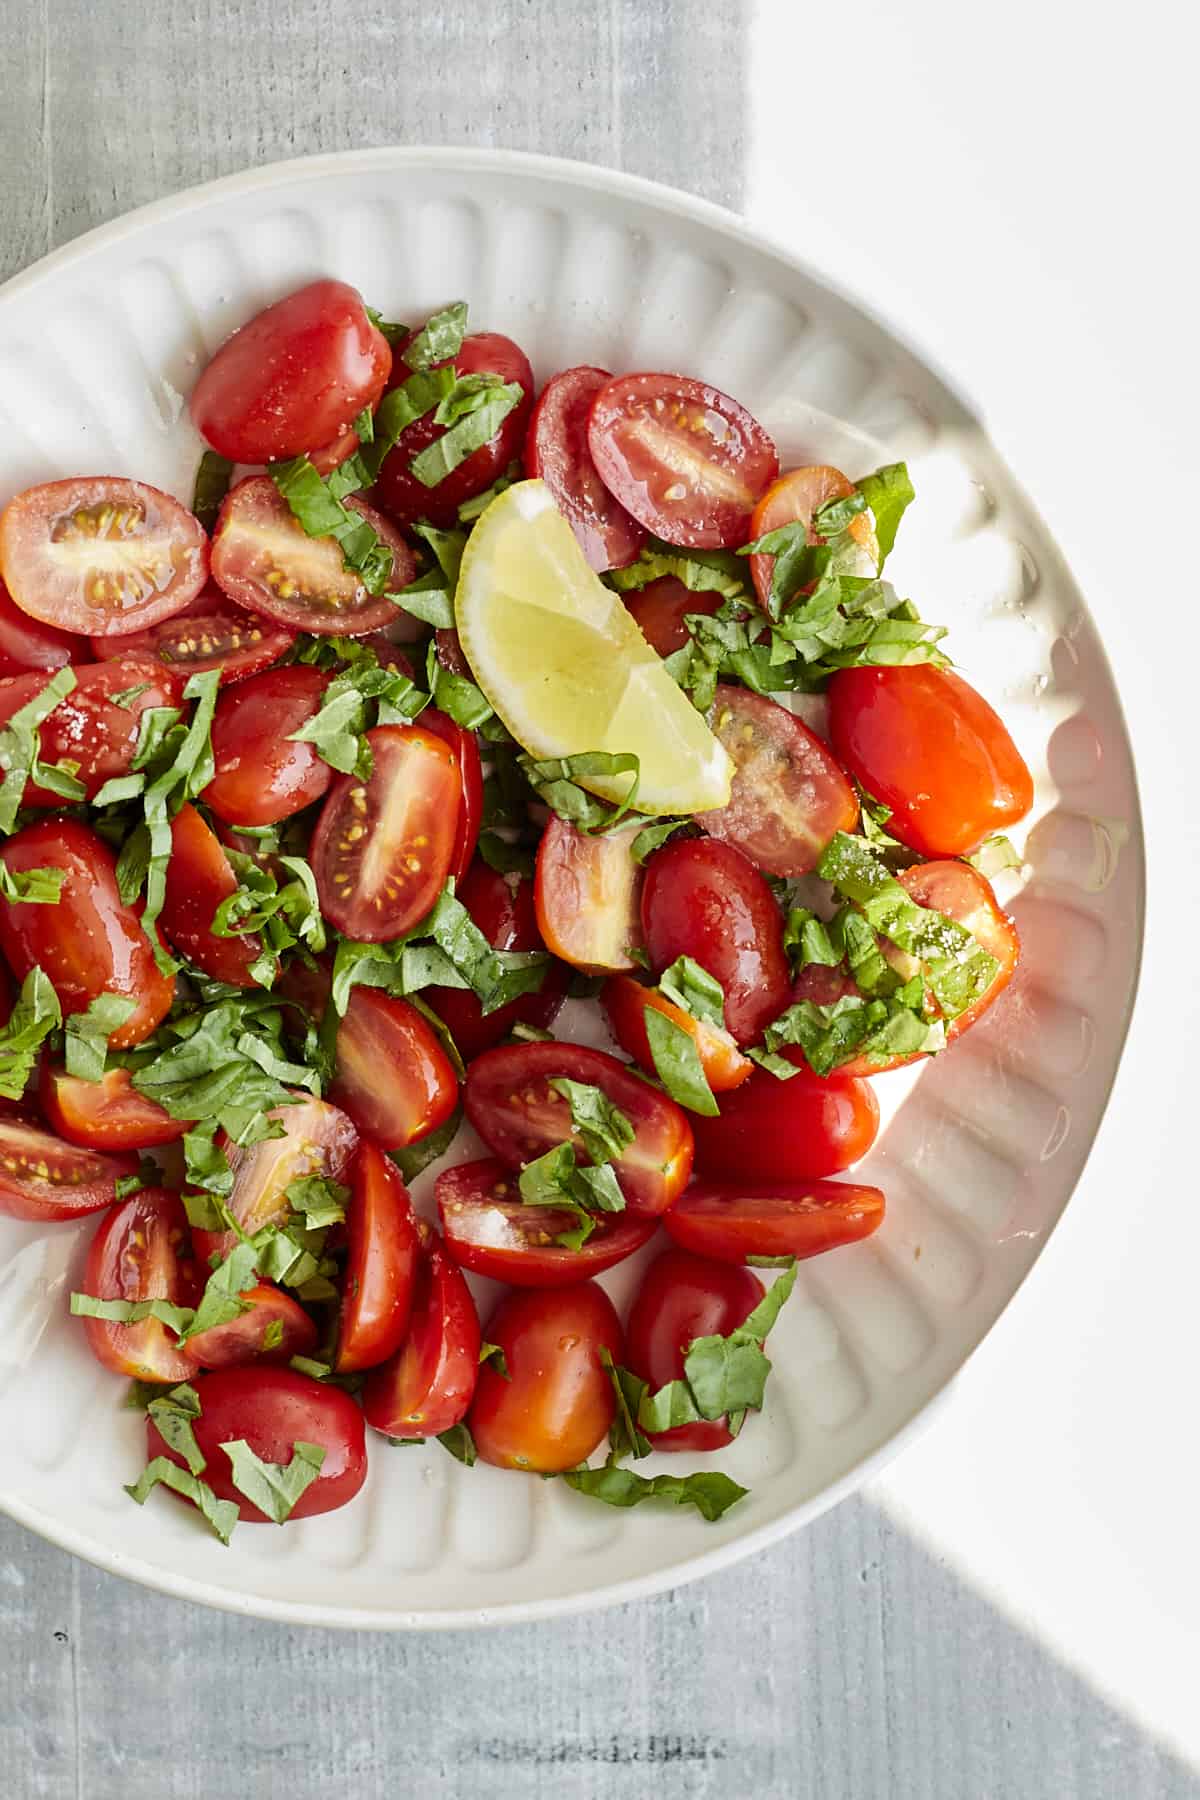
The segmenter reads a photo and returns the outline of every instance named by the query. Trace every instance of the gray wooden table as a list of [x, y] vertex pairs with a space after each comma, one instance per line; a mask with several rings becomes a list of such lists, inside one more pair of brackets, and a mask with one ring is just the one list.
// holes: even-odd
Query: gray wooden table
[[[249, 1623], [153, 1595], [97, 1572], [0, 1519], [0, 1794], [8, 1800], [215, 1800], [216, 1796], [492, 1797], [813, 1796], [820, 1800], [1148, 1800], [1200, 1794], [1200, 1784], [860, 1498], [768, 1554], [669, 1596], [578, 1621], [474, 1635], [346, 1635]], [[135, 205], [211, 177], [288, 155], [399, 141], [517, 146], [621, 166], [738, 206], [743, 152], [745, 8], [723, 0], [444, 0], [440, 8], [401, 0], [9, 0], [0, 13], [0, 147], [7, 178], [0, 196], [0, 274], [12, 273], [53, 246]]]

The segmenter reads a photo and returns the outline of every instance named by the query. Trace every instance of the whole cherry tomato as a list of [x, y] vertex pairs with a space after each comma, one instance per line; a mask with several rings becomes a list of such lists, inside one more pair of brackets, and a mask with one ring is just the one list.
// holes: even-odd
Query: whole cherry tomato
[[740, 1087], [722, 1098], [720, 1117], [693, 1117], [697, 1171], [704, 1180], [731, 1182], [807, 1180], [839, 1172], [866, 1155], [878, 1131], [879, 1109], [873, 1088], [866, 1080], [844, 1076], [818, 1077], [803, 1067], [792, 1079], [780, 1080], [765, 1070], [758, 1070]]
[[[683, 1377], [687, 1351], [698, 1337], [727, 1336], [743, 1323], [764, 1296], [763, 1284], [751, 1272], [672, 1248], [661, 1253], [646, 1270], [632, 1304], [627, 1323], [627, 1363], [632, 1372], [648, 1383], [651, 1392]], [[654, 1448], [663, 1451], [709, 1451], [724, 1447], [733, 1440], [725, 1419], [697, 1421], [649, 1436]]]
[[623, 1361], [623, 1335], [614, 1307], [603, 1289], [590, 1281], [566, 1287], [512, 1291], [501, 1300], [485, 1326], [485, 1340], [501, 1347], [507, 1367], [507, 1380], [490, 1360], [482, 1366], [468, 1421], [480, 1458], [502, 1467], [553, 1474], [574, 1467], [586, 1460], [608, 1431], [616, 1409], [610, 1378], [599, 1354], [603, 1348], [617, 1365]]
[[325, 794], [335, 773], [308, 741], [294, 741], [291, 734], [308, 724], [317, 712], [331, 676], [309, 666], [296, 664], [255, 674], [218, 698], [211, 731], [215, 775], [203, 791], [203, 801], [222, 819], [232, 825], [262, 826], [275, 823], [307, 807]]

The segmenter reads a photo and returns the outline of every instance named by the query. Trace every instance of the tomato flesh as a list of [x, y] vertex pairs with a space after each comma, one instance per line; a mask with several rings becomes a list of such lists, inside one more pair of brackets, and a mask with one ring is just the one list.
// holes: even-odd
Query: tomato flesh
[[763, 1182], [734, 1180], [723, 1184], [698, 1181], [673, 1211], [667, 1222], [668, 1235], [687, 1250], [728, 1263], [743, 1263], [749, 1257], [779, 1256], [810, 1257], [871, 1235], [883, 1221], [885, 1206], [884, 1194], [875, 1186], [823, 1180]]
[[599, 572], [636, 561], [646, 532], [604, 486], [588, 448], [588, 422], [594, 396], [613, 379], [608, 372], [588, 365], [560, 371], [545, 386], [534, 410], [525, 447], [524, 466], [527, 475], [545, 481], [560, 512], [568, 519], [590, 566]]
[[737, 1087], [751, 1075], [755, 1065], [740, 1053], [730, 1034], [685, 1012], [657, 991], [627, 976], [611, 977], [601, 994], [601, 1003], [618, 1044], [651, 1076], [658, 1076], [645, 1024], [646, 1012], [651, 1009], [663, 1014], [693, 1039], [707, 1083], [715, 1094]]
[[[648, 1384], [651, 1392], [684, 1377], [687, 1351], [698, 1337], [729, 1335], [747, 1319], [764, 1295], [763, 1283], [746, 1269], [738, 1269], [671, 1247], [658, 1256], [647, 1268], [630, 1310], [627, 1325], [628, 1367]], [[726, 1419], [696, 1421], [648, 1436], [656, 1450], [704, 1452], [719, 1449], [733, 1441]]]
[[420, 727], [444, 740], [455, 754], [460, 776], [460, 810], [449, 872], [459, 884], [466, 875], [475, 853], [483, 814], [484, 797], [482, 765], [476, 734], [460, 726], [439, 710], [429, 707], [420, 714]]
[[842, 1171], [867, 1153], [878, 1131], [879, 1108], [871, 1083], [851, 1076], [818, 1077], [804, 1067], [792, 1079], [780, 1080], [765, 1070], [758, 1070], [739, 1088], [722, 1100], [720, 1118], [694, 1117], [696, 1164], [701, 1179], [716, 1181], [805, 1181]]
[[[181, 704], [182, 683], [146, 657], [123, 656], [116, 660], [73, 668], [77, 684], [55, 707], [38, 729], [40, 760], [47, 764], [72, 763], [87, 800], [92, 800], [108, 780], [128, 773], [137, 750], [142, 717], [148, 709], [177, 706]], [[43, 691], [49, 677], [43, 671], [0, 681], [0, 727]], [[25, 806], [62, 808], [63, 797], [29, 779], [22, 795]], [[123, 705], [114, 702], [113, 695], [129, 694]]]
[[0, 1214], [43, 1223], [74, 1219], [111, 1205], [116, 1198], [116, 1179], [135, 1173], [138, 1159], [129, 1155], [105, 1155], [71, 1145], [19, 1117], [0, 1117]]
[[[165, 1189], [145, 1189], [109, 1211], [91, 1240], [81, 1290], [94, 1298], [134, 1302], [160, 1298], [180, 1306], [194, 1305], [203, 1282], [192, 1255], [186, 1215], [178, 1196]], [[168, 1383], [189, 1381], [198, 1365], [190, 1346], [178, 1347], [174, 1330], [152, 1317], [130, 1325], [86, 1316], [83, 1321], [89, 1348], [98, 1361], [115, 1372], [137, 1380]]]
[[258, 1363], [286, 1363], [294, 1356], [311, 1355], [319, 1343], [317, 1326], [297, 1300], [273, 1283], [261, 1282], [238, 1296], [247, 1310], [235, 1318], [201, 1331], [188, 1340], [188, 1351], [200, 1367], [212, 1370]]
[[638, 903], [643, 873], [631, 854], [631, 844], [642, 827], [641, 822], [601, 834], [586, 834], [555, 814], [548, 823], [539, 846], [536, 869], [535, 906], [538, 928], [547, 947], [563, 960], [591, 974], [627, 972], [639, 966], [635, 953], [642, 947], [642, 932]]
[[255, 675], [218, 699], [211, 732], [215, 773], [201, 796], [213, 812], [231, 825], [263, 826], [276, 823], [307, 807], [327, 792], [334, 773], [309, 742], [291, 740], [291, 734], [308, 724], [316, 713], [331, 676], [309, 666], [296, 664]]
[[149, 630], [127, 634], [119, 639], [98, 637], [91, 639], [91, 651], [98, 661], [116, 655], [136, 655], [150, 658], [187, 679], [192, 674], [216, 668], [221, 671], [221, 685], [231, 684], [268, 667], [282, 656], [296, 639], [294, 633], [232, 603], [211, 578], [195, 601], [184, 610]]
[[686, 646], [692, 640], [685, 619], [690, 614], [714, 615], [724, 603], [724, 595], [711, 591], [693, 592], [676, 576], [663, 576], [637, 591], [623, 595], [626, 608], [651, 647], [664, 659]]
[[[804, 523], [807, 543], [817, 545], [826, 541], [810, 528], [815, 511], [831, 501], [848, 498], [855, 490], [854, 485], [839, 469], [824, 465], [812, 465], [783, 473], [763, 496], [755, 510], [750, 527], [750, 541], [755, 541], [775, 530], [794, 523]], [[853, 517], [847, 531], [859, 554], [851, 572], [857, 576], [872, 576], [877, 572], [879, 551], [873, 521], [867, 511]], [[772, 555], [760, 553], [749, 558], [752, 578], [761, 606], [768, 611], [775, 559]]]
[[67, 665], [86, 662], [88, 655], [88, 644], [83, 638], [33, 618], [15, 604], [4, 585], [0, 581], [0, 676], [14, 675], [40, 669], [51, 672]]
[[626, 1213], [598, 1215], [592, 1234], [578, 1250], [555, 1242], [557, 1237], [578, 1225], [577, 1217], [565, 1210], [523, 1204], [512, 1173], [499, 1161], [488, 1158], [440, 1172], [436, 1182], [436, 1198], [447, 1250], [464, 1269], [518, 1287], [565, 1286], [604, 1272], [642, 1248], [656, 1230], [656, 1220]]
[[[566, 988], [565, 972], [557, 961], [547, 966], [541, 988], [484, 1015], [481, 1001], [471, 990], [432, 986], [424, 995], [447, 1027], [464, 1060], [468, 1062], [510, 1034], [518, 1021], [545, 1030], [560, 1010]], [[503, 875], [477, 858], [456, 893], [489, 943], [497, 950], [527, 952], [544, 948], [535, 916], [532, 882], [515, 874]]]
[[[338, 1107], [299, 1092], [294, 1103], [280, 1106], [268, 1113], [266, 1118], [282, 1127], [284, 1135], [241, 1148], [221, 1134], [218, 1140], [234, 1172], [234, 1186], [227, 1205], [242, 1231], [250, 1237], [265, 1226], [284, 1224], [290, 1210], [285, 1191], [292, 1182], [315, 1175], [343, 1182], [359, 1137], [350, 1119]], [[227, 1256], [239, 1240], [236, 1233], [196, 1231], [193, 1237], [201, 1257]]]
[[463, 1274], [447, 1254], [439, 1235], [424, 1220], [417, 1220], [420, 1250], [407, 1329], [402, 1345], [387, 1363], [371, 1371], [362, 1391], [363, 1413], [370, 1426], [391, 1437], [434, 1437], [461, 1422], [467, 1411], [477, 1384], [481, 1333], [475, 1305]]
[[345, 1217], [349, 1245], [343, 1284], [335, 1368], [340, 1373], [362, 1370], [384, 1362], [399, 1349], [407, 1328], [420, 1253], [420, 1240], [409, 1194], [397, 1168], [374, 1143], [363, 1139], [351, 1170], [351, 1197]]
[[44, 1057], [39, 1082], [39, 1102], [49, 1125], [67, 1142], [85, 1148], [113, 1151], [150, 1149], [176, 1141], [189, 1129], [187, 1121], [173, 1119], [159, 1104], [133, 1087], [131, 1071], [120, 1067], [108, 1069], [99, 1083], [70, 1075], [63, 1064]]
[[251, 967], [263, 949], [260, 937], [253, 933], [229, 937], [218, 936], [210, 929], [218, 905], [237, 890], [238, 882], [219, 840], [193, 805], [185, 803], [172, 823], [172, 849], [166, 872], [165, 897], [160, 917], [162, 929], [176, 950], [211, 978], [240, 987], [256, 986]]

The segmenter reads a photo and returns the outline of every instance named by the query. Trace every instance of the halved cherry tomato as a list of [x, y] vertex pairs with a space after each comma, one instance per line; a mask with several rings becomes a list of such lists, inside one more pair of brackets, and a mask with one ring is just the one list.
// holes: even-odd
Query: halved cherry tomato
[[318, 450], [307, 452], [308, 458], [314, 468], [322, 475], [327, 475], [344, 462], [359, 448], [360, 442], [358, 433], [352, 429], [347, 429], [339, 434], [331, 443]]
[[112, 1151], [148, 1149], [176, 1141], [190, 1128], [187, 1121], [174, 1119], [159, 1104], [133, 1087], [131, 1071], [118, 1067], [107, 1070], [98, 1083], [70, 1075], [63, 1064], [44, 1057], [39, 1078], [39, 1101], [48, 1123], [66, 1142], [87, 1148]]
[[144, 629], [190, 606], [202, 588], [208, 571], [208, 539], [196, 518], [169, 495], [146, 484], [111, 476], [73, 478], [33, 487], [17, 495], [0, 514], [0, 572], [15, 603], [34, 619], [83, 636], [104, 636]]
[[507, 1380], [489, 1359], [481, 1368], [468, 1422], [480, 1458], [496, 1466], [557, 1474], [584, 1462], [608, 1432], [616, 1409], [610, 1378], [599, 1354], [605, 1348], [616, 1365], [623, 1361], [623, 1332], [611, 1301], [600, 1286], [589, 1281], [565, 1287], [510, 1292], [501, 1300], [486, 1324], [485, 1339], [501, 1348], [507, 1365]]
[[461, 778], [457, 757], [443, 739], [417, 726], [379, 726], [365, 734], [375, 762], [367, 783], [354, 774], [341, 776], [332, 785], [313, 834], [309, 853], [325, 918], [347, 937], [373, 943], [399, 937], [429, 911], [447, 879], [456, 845], [461, 805]]
[[749, 1257], [780, 1256], [810, 1257], [870, 1235], [884, 1220], [885, 1195], [874, 1186], [825, 1180], [760, 1182], [731, 1179], [723, 1185], [705, 1181], [695, 1183], [667, 1219], [668, 1235], [688, 1250], [729, 1263], [743, 1263]]
[[870, 1082], [840, 1074], [822, 1079], [803, 1067], [793, 1078], [781, 1081], [765, 1070], [757, 1070], [746, 1083], [722, 1100], [720, 1117], [694, 1117], [697, 1173], [707, 1181], [754, 1182], [806, 1181], [838, 1172], [858, 1161], [870, 1149], [879, 1128], [879, 1106]]
[[429, 706], [419, 716], [420, 727], [442, 738], [453, 750], [458, 764], [460, 780], [460, 806], [457, 831], [449, 872], [459, 884], [466, 875], [476, 850], [483, 813], [483, 781], [482, 766], [476, 734], [460, 726], [439, 710]]
[[907, 666], [840, 670], [829, 687], [831, 741], [839, 760], [870, 794], [892, 810], [886, 829], [913, 850], [926, 857], [966, 856], [990, 835], [1021, 819], [1033, 805], [1033, 780], [1003, 721], [982, 696], [952, 670], [922, 664]]
[[826, 745], [787, 708], [770, 698], [733, 685], [718, 684], [708, 722], [734, 761], [735, 769], [729, 802], [724, 808], [698, 815], [697, 821], [712, 836], [739, 849], [764, 873], [792, 877], [810, 872], [837, 831], [852, 832], [860, 814], [857, 796]]
[[637, 559], [646, 532], [603, 485], [588, 447], [588, 423], [593, 397], [613, 379], [607, 370], [581, 365], [557, 373], [544, 387], [533, 414], [524, 451], [524, 472], [547, 483], [559, 511], [568, 519], [590, 566], [598, 571], [624, 566]]
[[710, 1088], [715, 1094], [733, 1089], [750, 1077], [755, 1065], [740, 1053], [730, 1034], [685, 1012], [658, 991], [627, 976], [615, 976], [606, 983], [600, 1000], [617, 1043], [652, 1077], [657, 1074], [645, 1023], [646, 1010], [653, 1009], [670, 1019], [692, 1038]]
[[[389, 516], [402, 525], [421, 518], [446, 529], [458, 524], [458, 505], [489, 488], [520, 453], [533, 403], [534, 381], [527, 357], [511, 339], [496, 333], [476, 333], [465, 338], [457, 355], [437, 367], [453, 366], [457, 375], [496, 374], [505, 383], [518, 383], [524, 390], [524, 398], [506, 417], [493, 437], [432, 487], [426, 487], [410, 470], [415, 456], [445, 434], [447, 427], [437, 424], [431, 411], [407, 427], [383, 463], [373, 497]], [[391, 386], [401, 384], [412, 373], [401, 359], [408, 342], [399, 349]]]
[[[177, 1194], [157, 1187], [143, 1190], [107, 1213], [89, 1247], [81, 1291], [97, 1299], [133, 1302], [159, 1298], [180, 1306], [194, 1306], [203, 1282], [193, 1256], [185, 1212]], [[89, 1348], [98, 1361], [115, 1372], [139, 1380], [168, 1383], [186, 1382], [196, 1373], [197, 1361], [190, 1346], [178, 1347], [176, 1332], [152, 1317], [131, 1325], [85, 1316], [84, 1323]]]
[[710, 839], [675, 840], [649, 857], [641, 902], [642, 921], [652, 969], [657, 976], [681, 955], [688, 955], [719, 982], [724, 990], [726, 1027], [740, 1046], [755, 1041], [765, 1025], [785, 1008], [790, 986], [790, 971], [784, 947], [782, 917], [764, 878], [738, 848]]
[[476, 1308], [465, 1279], [447, 1253], [437, 1232], [424, 1221], [416, 1220], [421, 1247], [406, 1335], [400, 1348], [387, 1363], [371, 1371], [362, 1392], [363, 1413], [373, 1428], [391, 1437], [433, 1437], [459, 1423], [468, 1411], [478, 1376], [481, 1333]]
[[623, 595], [625, 606], [645, 638], [658, 655], [665, 658], [686, 646], [691, 637], [685, 621], [688, 614], [714, 615], [724, 603], [724, 596], [714, 591], [692, 591], [676, 576], [662, 576], [641, 589]]
[[[109, 779], [128, 773], [138, 745], [142, 715], [149, 709], [180, 705], [182, 682], [146, 657], [124, 657], [75, 668], [76, 686], [48, 716], [38, 730], [40, 760], [51, 765], [65, 760], [78, 765], [76, 773], [90, 801]], [[0, 726], [43, 691], [49, 676], [44, 672], [23, 674], [0, 682]], [[29, 779], [22, 796], [26, 806], [62, 808], [61, 796]], [[129, 694], [124, 704], [114, 703], [113, 695]]]
[[15, 604], [4, 585], [0, 581], [0, 677], [36, 670], [53, 671], [66, 665], [87, 662], [88, 646], [84, 639], [33, 618]]
[[233, 683], [268, 667], [287, 651], [295, 639], [295, 633], [236, 606], [211, 578], [195, 601], [180, 613], [145, 631], [130, 633], [120, 638], [93, 637], [90, 648], [98, 661], [117, 655], [137, 655], [150, 658], [186, 678], [192, 674], [215, 668], [220, 669], [222, 685]]
[[[751, 542], [791, 523], [804, 523], [807, 543], [815, 545], [826, 541], [810, 528], [814, 513], [830, 501], [847, 498], [855, 491], [854, 485], [841, 471], [826, 465], [813, 465], [789, 471], [780, 476], [759, 501], [752, 518], [749, 537]], [[847, 529], [862, 555], [862, 565], [854, 567], [853, 574], [870, 576], [876, 574], [879, 552], [873, 521], [868, 511], [853, 517]], [[751, 574], [760, 603], [767, 609], [776, 557], [758, 553], [750, 558]]]
[[[362, 634], [399, 621], [402, 617], [387, 596], [370, 593], [356, 572], [346, 567], [340, 546], [334, 537], [308, 537], [269, 476], [245, 478], [229, 491], [218, 517], [212, 545], [212, 576], [230, 600], [289, 629], [317, 634]], [[354, 493], [344, 503], [363, 517], [393, 554], [388, 586], [402, 588], [416, 576], [416, 556], [392, 524]]]
[[[267, 1114], [267, 1119], [282, 1126], [283, 1135], [240, 1148], [222, 1133], [218, 1140], [234, 1172], [234, 1185], [227, 1206], [243, 1232], [250, 1237], [265, 1226], [283, 1224], [290, 1210], [285, 1191], [293, 1182], [314, 1175], [342, 1182], [358, 1143], [358, 1133], [349, 1118], [338, 1107], [298, 1092], [294, 1103], [279, 1106]], [[239, 1240], [235, 1232], [196, 1231], [193, 1237], [200, 1257], [226, 1256]]]
[[666, 542], [691, 547], [739, 547], [748, 541], [752, 509], [778, 473], [778, 454], [769, 436], [745, 408], [710, 385], [673, 373], [639, 373], [617, 377], [595, 395], [588, 425], [588, 448], [604, 485], [635, 518]]
[[0, 846], [0, 858], [13, 874], [45, 866], [63, 870], [65, 876], [56, 905], [0, 901], [0, 947], [18, 981], [40, 964], [56, 989], [65, 1014], [81, 1012], [103, 991], [128, 996], [136, 1005], [129, 1018], [109, 1035], [110, 1048], [128, 1048], [148, 1037], [166, 1013], [174, 996], [174, 977], [161, 974], [137, 913], [120, 899], [114, 854], [97, 834], [73, 819], [55, 816], [26, 827]]
[[70, 1145], [20, 1117], [0, 1117], [0, 1214], [20, 1219], [50, 1222], [74, 1219], [109, 1206], [116, 1200], [116, 1179], [136, 1172], [137, 1160], [133, 1155], [105, 1155]]
[[296, 456], [337, 439], [363, 409], [377, 404], [391, 371], [391, 349], [380, 331], [371, 323], [359, 293], [345, 283], [324, 278], [300, 288], [256, 314], [224, 343], [203, 370], [191, 397], [190, 410], [198, 430], [218, 453], [236, 463], [256, 464]]
[[318, 1342], [317, 1326], [297, 1300], [278, 1286], [263, 1281], [238, 1296], [247, 1310], [230, 1320], [212, 1326], [188, 1339], [187, 1349], [198, 1365], [208, 1370], [264, 1363], [286, 1363], [294, 1356], [311, 1354]]
[[397, 1351], [406, 1333], [420, 1253], [420, 1242], [409, 1194], [397, 1168], [374, 1143], [363, 1139], [351, 1170], [351, 1198], [345, 1215], [349, 1249], [343, 1280], [335, 1369], [342, 1374], [382, 1364]]
[[[763, 1283], [748, 1270], [738, 1269], [669, 1247], [648, 1266], [632, 1304], [627, 1321], [627, 1366], [649, 1385], [651, 1392], [683, 1377], [687, 1352], [698, 1337], [727, 1336], [747, 1319], [764, 1295]], [[716, 1450], [734, 1441], [724, 1418], [698, 1421], [648, 1436], [655, 1449], [666, 1452]]]
[[578, 1250], [556, 1242], [558, 1236], [578, 1226], [578, 1218], [569, 1211], [523, 1204], [512, 1172], [496, 1159], [484, 1159], [442, 1171], [436, 1181], [436, 1197], [447, 1249], [457, 1262], [474, 1273], [520, 1287], [564, 1286], [601, 1273], [638, 1251], [656, 1231], [656, 1219], [625, 1213], [597, 1215], [593, 1232]]
[[237, 890], [238, 882], [219, 840], [193, 805], [185, 804], [172, 822], [172, 849], [166, 872], [165, 896], [160, 917], [163, 930], [173, 947], [210, 977], [239, 987], [256, 986], [251, 967], [263, 949], [260, 937], [254, 933], [228, 937], [217, 936], [210, 927], [219, 904]]
[[[636, 1131], [632, 1143], [610, 1163], [632, 1214], [651, 1217], [666, 1210], [686, 1185], [691, 1169], [693, 1150], [692, 1130], [681, 1108], [607, 1053], [557, 1041], [497, 1047], [478, 1058], [469, 1069], [463, 1097], [468, 1119], [491, 1150], [511, 1168], [517, 1169], [563, 1141], [577, 1137], [567, 1101], [549, 1085], [552, 1079], [563, 1078], [600, 1088], [609, 1101], [626, 1116]], [[586, 1161], [586, 1154], [577, 1143], [577, 1154]]]
[[556, 815], [550, 819], [539, 845], [536, 868], [535, 905], [538, 928], [546, 945], [556, 956], [589, 973], [620, 973], [639, 966], [633, 953], [642, 946], [642, 930], [638, 904], [643, 872], [631, 855], [632, 841], [642, 827], [640, 822], [600, 834], [586, 834]]
[[[320, 1473], [301, 1495], [289, 1516], [295, 1520], [332, 1511], [353, 1499], [366, 1480], [367, 1462], [362, 1412], [347, 1393], [289, 1369], [262, 1365], [225, 1369], [197, 1376], [193, 1384], [202, 1411], [193, 1423], [196, 1442], [206, 1462], [202, 1478], [218, 1498], [236, 1502], [242, 1521], [267, 1522], [267, 1516], [234, 1486], [231, 1465], [223, 1444], [242, 1439], [262, 1461], [286, 1467], [291, 1462], [296, 1442], [313, 1443], [326, 1451]], [[165, 1442], [149, 1414], [147, 1418], [147, 1452], [150, 1459], [162, 1455], [183, 1466], [184, 1457]]]
[[[552, 960], [546, 969], [541, 988], [484, 1015], [479, 997], [469, 990], [443, 987], [428, 988], [425, 997], [449, 1030], [465, 1062], [507, 1037], [517, 1021], [545, 1030], [560, 1010], [566, 989], [566, 976], [561, 964]], [[534, 910], [532, 882], [515, 874], [503, 875], [476, 858], [456, 894], [490, 944], [502, 951], [535, 951], [544, 948]]]
[[331, 677], [308, 665], [296, 664], [255, 675], [218, 699], [211, 732], [215, 774], [203, 792], [204, 803], [229, 824], [259, 826], [275, 823], [296, 813], [325, 795], [334, 773], [309, 742], [293, 741], [291, 735], [314, 718]]

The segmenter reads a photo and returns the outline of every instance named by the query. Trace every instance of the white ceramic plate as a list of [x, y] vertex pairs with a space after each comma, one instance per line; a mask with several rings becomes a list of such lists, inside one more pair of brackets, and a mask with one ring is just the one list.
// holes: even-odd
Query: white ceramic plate
[[[188, 499], [199, 450], [183, 402], [206, 355], [259, 307], [319, 273], [347, 278], [389, 317], [415, 317], [464, 295], [478, 323], [516, 336], [541, 377], [574, 362], [680, 369], [709, 379], [744, 401], [776, 436], [784, 462], [829, 460], [857, 475], [886, 457], [907, 456], [920, 497], [906, 520], [894, 572], [928, 618], [948, 624], [957, 663], [1004, 713], [1037, 777], [1037, 802], [1016, 913], [1026, 949], [1019, 977], [993, 1016], [943, 1061], [880, 1082], [889, 1122], [863, 1173], [886, 1188], [889, 1218], [871, 1242], [807, 1263], [770, 1344], [775, 1367], [766, 1411], [719, 1460], [752, 1494], [715, 1526], [682, 1509], [615, 1512], [553, 1483], [460, 1466], [440, 1449], [373, 1447], [368, 1488], [348, 1510], [283, 1530], [243, 1527], [225, 1550], [165, 1494], [138, 1510], [121, 1491], [142, 1464], [141, 1418], [119, 1409], [123, 1385], [92, 1362], [65, 1306], [92, 1224], [50, 1231], [0, 1218], [0, 1506], [43, 1535], [103, 1566], [187, 1598], [286, 1621], [397, 1628], [541, 1617], [659, 1589], [729, 1562], [811, 1519], [891, 1456], [988, 1330], [1032, 1266], [1079, 1177], [1111, 1086], [1132, 1002], [1141, 941], [1143, 853], [1131, 756], [1111, 675], [1086, 608], [1049, 536], [960, 397], [878, 321], [715, 207], [628, 177], [511, 153], [395, 149], [295, 162], [249, 173], [146, 208], [57, 252], [0, 291], [0, 499], [31, 483], [87, 471], [141, 476]], [[624, 1269], [608, 1279], [619, 1298], [630, 1286]]]

